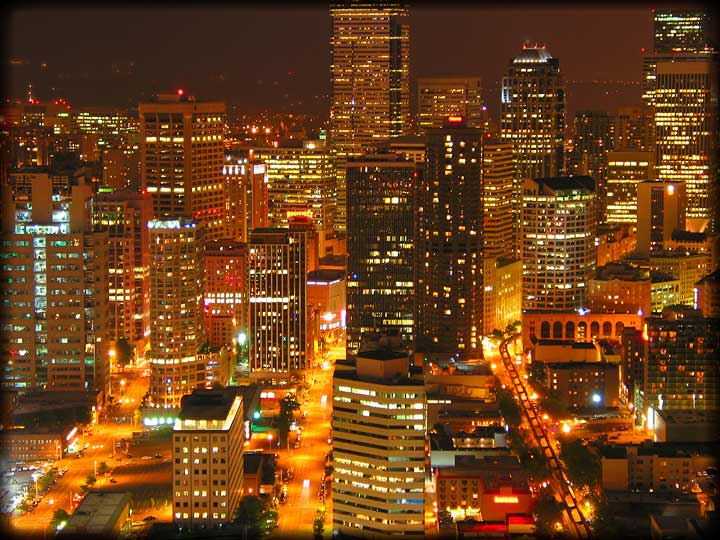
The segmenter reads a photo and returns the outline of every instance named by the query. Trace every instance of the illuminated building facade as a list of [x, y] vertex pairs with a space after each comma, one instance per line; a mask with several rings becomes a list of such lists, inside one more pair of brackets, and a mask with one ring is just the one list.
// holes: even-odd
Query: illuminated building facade
[[240, 332], [246, 333], [247, 325], [247, 302], [245, 288], [245, 274], [247, 262], [246, 244], [229, 239], [223, 239], [207, 243], [205, 253], [206, 275], [206, 287], [204, 301], [207, 335], [211, 347], [218, 348], [231, 344]]
[[720, 404], [718, 390], [720, 382], [717, 367], [717, 352], [720, 345], [720, 327], [718, 319], [704, 318], [699, 311], [686, 307], [673, 307], [664, 310], [661, 317], [654, 317], [645, 319], [645, 405], [659, 410], [694, 409], [717, 409]]
[[619, 407], [620, 370], [619, 364], [611, 362], [571, 362], [551, 362], [545, 364], [548, 384], [554, 395], [569, 408], [579, 409], [597, 407]]
[[267, 167], [268, 193], [268, 219], [270, 227], [287, 227], [293, 216], [307, 216], [314, 223], [323, 244], [325, 235], [329, 235], [333, 232], [336, 204], [336, 178], [331, 156], [323, 140], [306, 140], [301, 147], [255, 148], [253, 154], [255, 159], [263, 161]]
[[140, 158], [139, 143], [125, 145], [119, 148], [106, 148], [102, 150], [101, 158], [102, 166], [102, 186], [108, 188], [115, 190], [122, 190], [127, 189], [135, 191], [139, 191], [140, 183]]
[[594, 185], [592, 178], [585, 176], [527, 179], [523, 185], [522, 212], [523, 309], [555, 311], [577, 310], [584, 305], [587, 286], [594, 273], [596, 256], [595, 250], [596, 208]]
[[[565, 97], [561, 82], [559, 60], [552, 57], [545, 47], [524, 45], [520, 54], [510, 62], [502, 82], [500, 134], [502, 140], [512, 143], [515, 149], [517, 172], [515, 189], [518, 200], [523, 181], [529, 178], [553, 177], [559, 175], [563, 166], [563, 155], [565, 112]], [[519, 216], [519, 207], [515, 209]]]
[[205, 226], [207, 240], [227, 237], [225, 182], [221, 175], [224, 158], [224, 139], [225, 107], [224, 103], [196, 101], [179, 94], [160, 94], [155, 102], [139, 104], [141, 140], [141, 176], [142, 190], [150, 194], [153, 204], [153, 218], [168, 218], [185, 217]]
[[637, 253], [643, 257], [648, 257], [652, 252], [664, 249], [664, 243], [671, 239], [673, 231], [685, 231], [685, 213], [686, 209], [685, 186], [682, 182], [645, 181], [638, 183], [637, 188], [638, 195], [637, 220]]
[[362, 538], [423, 538], [425, 533], [425, 483], [426, 465], [425, 444], [426, 422], [426, 394], [423, 381], [407, 378], [409, 360], [407, 353], [384, 350], [378, 350], [359, 354], [354, 365], [337, 361], [333, 381], [333, 407], [331, 424], [333, 432], [333, 510], [332, 519], [333, 533]]
[[2, 310], [0, 314], [0, 360], [2, 367], [2, 389], [24, 392], [39, 390], [57, 390], [98, 391], [107, 397], [109, 388], [108, 321], [108, 234], [95, 228], [91, 211], [92, 188], [87, 184], [74, 185], [69, 196], [54, 193], [49, 178], [34, 181], [30, 196], [14, 196], [9, 185], [2, 185], [2, 229], [0, 257], [2, 261]]
[[648, 123], [649, 114], [645, 107], [642, 106], [638, 107], [620, 107], [617, 112], [614, 118], [614, 143], [613, 148], [617, 151], [625, 151], [629, 150], [644, 151], [654, 151], [650, 138], [650, 131]]
[[712, 21], [710, 12], [704, 9], [692, 8], [685, 8], [681, 9], [674, 8], [670, 9], [654, 9], [654, 53], [663, 53], [687, 52], [696, 53], [706, 53], [712, 51], [713, 32]]
[[235, 386], [222, 389], [198, 389], [182, 398], [179, 414], [173, 428], [173, 474], [172, 478], [173, 502], [173, 522], [184, 529], [212, 528], [232, 522], [243, 492], [243, 435], [244, 403]]
[[205, 291], [204, 231], [201, 225], [183, 218], [152, 220], [148, 222], [150, 262], [150, 350], [145, 354], [151, 365], [150, 397], [153, 404], [160, 407], [178, 407], [182, 396], [189, 393], [198, 386], [206, 384], [206, 364], [199, 352], [206, 341], [205, 314], [203, 303]]
[[635, 227], [638, 220], [638, 183], [654, 179], [654, 172], [655, 156], [654, 152], [630, 151], [613, 151], [607, 153], [607, 194], [605, 208], [605, 219], [608, 224], [630, 224]]
[[695, 306], [695, 284], [711, 271], [711, 259], [708, 253], [691, 252], [683, 250], [673, 251], [664, 250], [653, 252], [649, 259], [651, 270], [668, 274], [679, 281], [679, 286], [676, 303], [691, 306]]
[[574, 175], [586, 175], [592, 177], [595, 182], [597, 203], [600, 210], [598, 214], [598, 222], [602, 224], [605, 220], [604, 209], [606, 205], [607, 191], [607, 172], [608, 152], [614, 149], [614, 118], [605, 111], [580, 111], [575, 114], [572, 144], [572, 149], [567, 156], [567, 174]]
[[483, 241], [485, 258], [500, 256], [517, 256], [516, 235], [512, 212], [513, 208], [513, 187], [515, 175], [515, 161], [512, 144], [494, 139], [484, 139], [482, 143], [482, 167], [481, 172], [482, 178], [483, 216]]
[[711, 197], [717, 196], [716, 177], [716, 167], [718, 96], [718, 80], [717, 63], [710, 59], [675, 60], [656, 63], [655, 116], [655, 135], [657, 154], [657, 178], [664, 181], [685, 183], [687, 196], [686, 217], [688, 230], [701, 232], [710, 224], [712, 208]]
[[307, 313], [306, 290], [306, 232], [281, 228], [254, 229], [250, 235], [247, 259], [247, 292], [249, 304], [249, 366], [252, 377], [286, 377], [306, 370], [306, 330]]
[[[141, 343], [149, 331], [149, 251], [147, 223], [151, 216], [151, 204], [148, 196], [129, 191], [101, 192], [96, 198], [94, 208], [94, 217], [96, 224], [108, 230], [109, 312], [109, 337], [113, 340], [124, 338], [133, 343]], [[142, 345], [137, 352], [142, 352]]]
[[418, 78], [418, 91], [417, 128], [420, 133], [429, 128], [442, 128], [447, 116], [463, 116], [466, 120], [467, 126], [481, 128], [483, 124], [483, 108], [481, 94], [481, 79], [477, 77], [466, 77], [464, 78]]
[[227, 197], [226, 203], [227, 215], [227, 231], [228, 237], [241, 242], [247, 242], [249, 232], [256, 228], [268, 227], [268, 187], [267, 164], [257, 162], [248, 162], [247, 158], [240, 158], [233, 156], [227, 156], [222, 168], [222, 175], [224, 180]]
[[337, 209], [335, 223], [337, 230], [344, 231], [346, 227], [346, 191], [344, 162], [351, 156], [359, 156], [371, 150], [376, 143], [408, 133], [410, 125], [409, 58], [410, 33], [408, 21], [409, 11], [404, 2], [381, 2], [331, 2], [331, 101], [329, 138], [337, 169]]
[[412, 348], [415, 303], [414, 290], [414, 274], [415, 252], [414, 231], [415, 223], [414, 204], [418, 173], [414, 162], [403, 160], [395, 154], [374, 154], [348, 161], [346, 174], [348, 191], [348, 215], [347, 238], [348, 254], [347, 311], [347, 346], [349, 351], [357, 352], [363, 332], [394, 328], [398, 329], [407, 347]]
[[716, 270], [705, 276], [695, 284], [697, 295], [697, 307], [705, 317], [711, 317], [720, 318], [720, 270]]
[[483, 242], [483, 194], [481, 182], [482, 155], [480, 129], [465, 127], [461, 118], [451, 117], [446, 128], [428, 130], [426, 137], [426, 173], [418, 185], [418, 231], [416, 252], [417, 262], [416, 351], [458, 354], [463, 358], [478, 358], [482, 356], [481, 338], [483, 308], [482, 303], [483, 285], [482, 264]]

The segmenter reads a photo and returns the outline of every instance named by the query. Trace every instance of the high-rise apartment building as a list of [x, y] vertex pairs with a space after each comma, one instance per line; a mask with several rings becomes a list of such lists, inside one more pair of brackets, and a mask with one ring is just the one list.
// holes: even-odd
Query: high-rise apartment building
[[155, 102], [139, 104], [141, 143], [141, 175], [142, 191], [149, 193], [153, 203], [153, 218], [183, 218], [191, 219], [204, 226], [207, 240], [227, 237], [225, 181], [220, 174], [224, 163], [224, 139], [225, 103], [197, 101], [178, 92], [178, 94], [160, 94]]
[[673, 232], [685, 230], [685, 217], [686, 205], [685, 186], [683, 182], [644, 181], [637, 184], [637, 253], [643, 257], [648, 257], [652, 252], [664, 249], [664, 244], [672, 238]]
[[254, 148], [254, 158], [264, 162], [267, 168], [268, 192], [268, 219], [270, 227], [287, 227], [293, 216], [307, 216], [314, 224], [321, 242], [320, 252], [324, 254], [324, 239], [333, 233], [336, 205], [336, 176], [330, 153], [323, 140], [306, 140], [299, 147]]
[[334, 372], [332, 425], [333, 433], [333, 531], [349, 537], [370, 538], [424, 538], [425, 497], [424, 492], [426, 468], [425, 443], [426, 419], [426, 393], [423, 381], [408, 378], [408, 354], [389, 350], [375, 350], [358, 355], [354, 366], [337, 362]]
[[414, 203], [417, 173], [415, 164], [394, 154], [373, 154], [351, 160], [346, 164], [348, 184], [348, 218], [347, 237], [348, 257], [347, 343], [349, 351], [357, 352], [363, 332], [397, 328], [409, 349], [413, 346], [414, 301], [415, 225]]
[[718, 91], [717, 61], [698, 58], [656, 62], [656, 85], [654, 101], [655, 113], [655, 132], [658, 179], [673, 182], [685, 182], [687, 198], [686, 218], [688, 230], [701, 232], [710, 224], [714, 203], [711, 198], [718, 195], [716, 183]]
[[482, 271], [483, 235], [483, 192], [481, 180], [482, 157], [481, 144], [481, 131], [476, 128], [467, 128], [462, 121], [452, 120], [445, 128], [428, 130], [426, 138], [426, 173], [418, 187], [418, 231], [416, 252], [417, 260], [416, 351], [456, 354], [465, 359], [481, 357], [482, 307], [483, 279]]
[[346, 226], [346, 191], [344, 163], [348, 157], [361, 155], [371, 150], [376, 143], [409, 132], [410, 114], [409, 79], [409, 50], [410, 36], [408, 20], [408, 8], [404, 2], [348, 2], [340, 0], [331, 3], [330, 12], [332, 21], [331, 38], [331, 79], [332, 89], [329, 136], [337, 170], [337, 210], [335, 224], [338, 230], [344, 231]]
[[481, 93], [481, 79], [477, 77], [463, 77], [461, 78], [419, 78], [417, 93], [417, 129], [420, 133], [429, 128], [442, 128], [448, 116], [461, 116], [465, 119], [468, 127], [483, 127], [483, 107]]
[[2, 310], [0, 314], [0, 360], [2, 367], [2, 389], [25, 392], [39, 390], [101, 391], [106, 397], [109, 392], [108, 317], [108, 234], [95, 227], [91, 210], [92, 188], [87, 184], [74, 185], [69, 195], [54, 194], [50, 179], [46, 177], [33, 182], [30, 194], [14, 196], [8, 183], [2, 186], [2, 234], [0, 238], [2, 265]]
[[607, 171], [606, 175], [607, 187], [605, 210], [605, 219], [608, 224], [631, 224], [636, 225], [638, 220], [638, 183], [654, 179], [654, 172], [655, 156], [654, 152], [633, 150], [607, 152]]
[[173, 485], [173, 522], [185, 529], [210, 529], [232, 522], [243, 492], [243, 437], [244, 404], [236, 386], [222, 389], [198, 389], [182, 398], [178, 417], [173, 428]]
[[226, 160], [222, 167], [222, 175], [224, 179], [227, 199], [226, 203], [227, 213], [227, 234], [229, 238], [242, 242], [247, 242], [249, 232], [256, 228], [263, 228], [268, 226], [268, 187], [267, 164], [259, 162], [249, 162], [247, 158], [240, 158], [233, 156], [226, 156]]
[[307, 268], [306, 249], [306, 232], [279, 228], [267, 228], [252, 230], [248, 244], [247, 265], [247, 292], [249, 304], [249, 368], [253, 377], [286, 377], [306, 370], [307, 354], [306, 326], [307, 322], [306, 281]]
[[190, 393], [193, 389], [206, 383], [206, 363], [200, 352], [206, 340], [205, 315], [203, 301], [205, 290], [204, 232], [203, 226], [183, 218], [152, 220], [148, 222], [150, 263], [150, 348], [146, 355], [151, 367], [150, 398], [155, 405], [162, 407], [177, 407], [183, 395]]
[[720, 343], [720, 328], [718, 319], [704, 318], [700, 312], [688, 307], [675, 306], [664, 309], [661, 317], [646, 318], [645, 323], [645, 367], [644, 371], [645, 391], [645, 405], [659, 410], [690, 409], [717, 409], [720, 404], [718, 391], [720, 381], [718, 375], [716, 354]]
[[94, 210], [94, 219], [98, 226], [108, 230], [109, 305], [109, 337], [113, 340], [124, 338], [132, 343], [141, 345], [138, 349], [138, 353], [142, 352], [142, 344], [149, 329], [149, 248], [147, 223], [151, 217], [151, 202], [148, 196], [130, 191], [100, 192], [95, 200]]
[[544, 178], [526, 180], [523, 187], [522, 214], [523, 310], [575, 311], [584, 305], [586, 290], [595, 268], [596, 255], [595, 251], [596, 211], [594, 183], [591, 177], [584, 176]]

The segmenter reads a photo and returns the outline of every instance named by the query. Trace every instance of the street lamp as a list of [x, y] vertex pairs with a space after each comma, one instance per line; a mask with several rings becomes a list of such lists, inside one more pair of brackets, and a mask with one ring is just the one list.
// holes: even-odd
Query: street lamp
[[272, 434], [268, 433], [267, 437], [268, 443], [268, 450], [271, 451], [271, 443], [273, 439], [273, 438]]

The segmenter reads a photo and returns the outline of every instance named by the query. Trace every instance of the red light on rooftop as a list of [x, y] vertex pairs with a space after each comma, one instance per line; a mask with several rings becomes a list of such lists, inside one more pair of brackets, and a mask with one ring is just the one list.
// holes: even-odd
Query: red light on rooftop
[[647, 49], [644, 47], [641, 48], [641, 53], [645, 53]]
[[177, 94], [180, 96], [183, 96], [184, 94], [184, 89], [181, 88], [177, 90]]

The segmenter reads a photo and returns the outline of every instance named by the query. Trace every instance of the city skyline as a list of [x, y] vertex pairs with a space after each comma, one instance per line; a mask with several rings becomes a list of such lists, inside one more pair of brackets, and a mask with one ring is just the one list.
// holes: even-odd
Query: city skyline
[[[297, 10], [283, 3], [264, 7], [227, 8], [223, 6], [189, 7], [162, 11], [154, 7], [134, 8], [16, 9], [9, 14], [6, 32], [6, 97], [20, 98], [26, 94], [28, 82], [41, 100], [64, 96], [74, 104], [132, 106], [156, 93], [182, 87], [199, 98], [216, 99], [251, 110], [286, 108], [286, 112], [309, 112], [326, 116], [330, 105], [329, 45], [331, 26], [326, 4], [310, 3]], [[410, 4], [410, 69], [412, 90], [418, 77], [457, 76], [481, 76], [484, 98], [493, 113], [499, 109], [501, 80], [508, 61], [517, 54], [524, 42], [544, 44], [561, 63], [563, 76], [571, 87], [568, 91], [569, 110], [639, 103], [643, 48], [652, 51], [652, 14], [650, 5], [636, 4], [606, 8], [594, 5], [580, 9], [567, 9], [559, 4], [541, 8], [520, 3], [507, 8], [488, 7], [470, 8], [459, 4], [441, 8], [432, 3]], [[625, 86], [591, 85], [592, 81], [623, 81]], [[605, 39], [608, 27], [624, 39]], [[65, 32], [68, 26], [82, 28], [84, 32]], [[191, 31], [195, 37], [191, 40], [181, 39]]]

